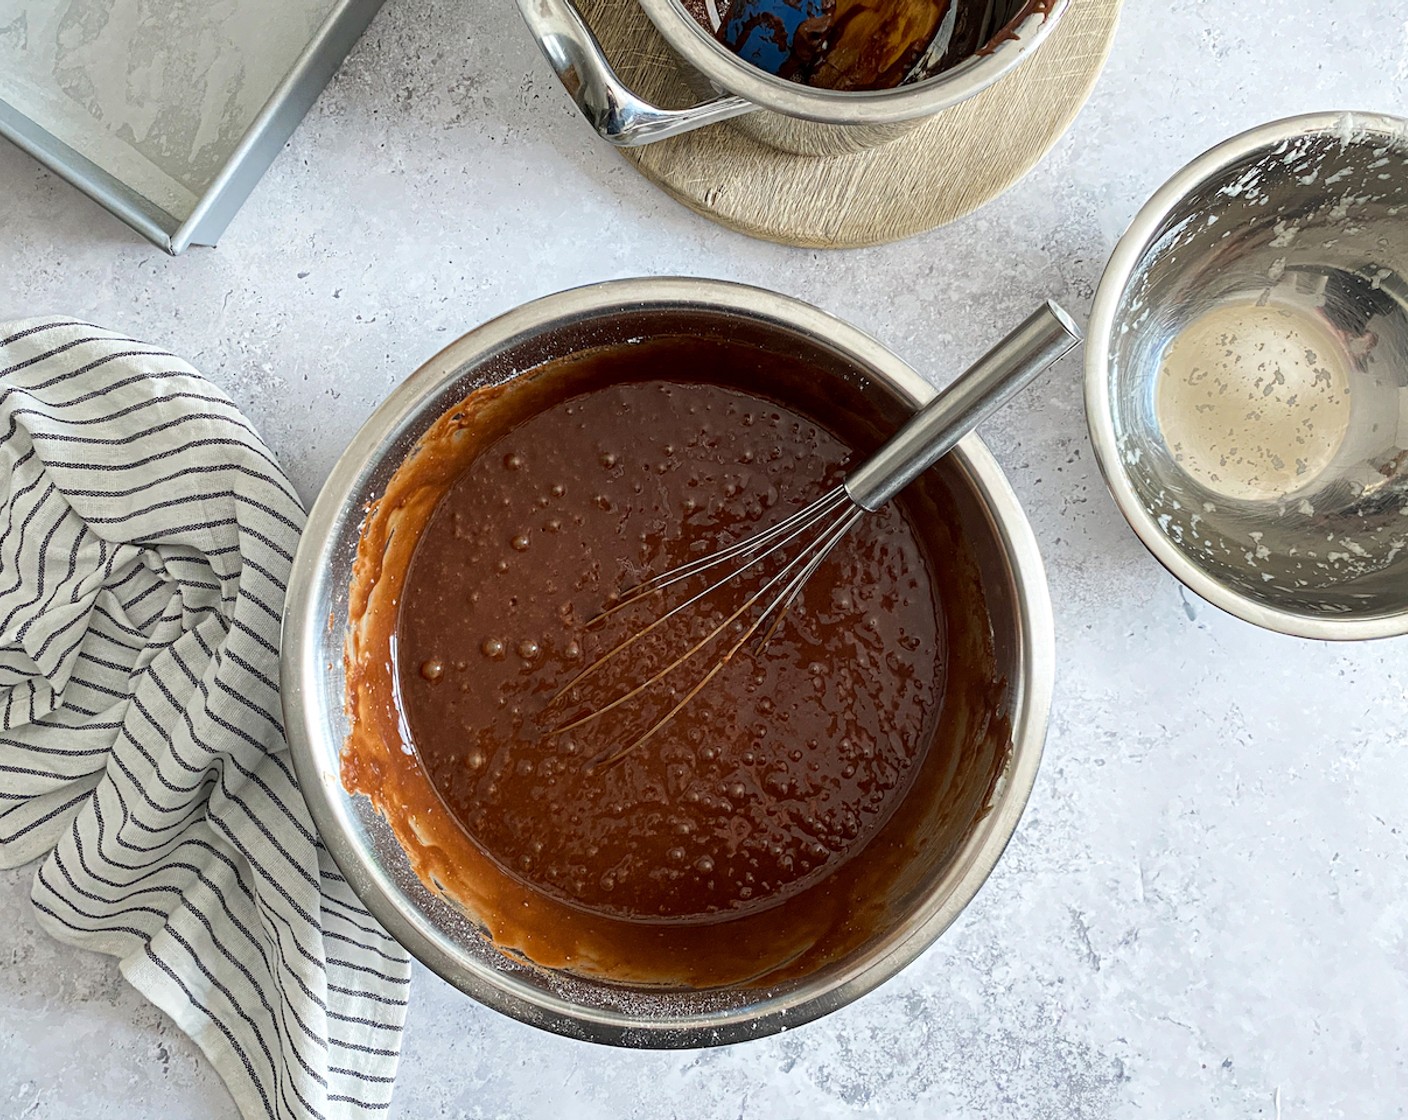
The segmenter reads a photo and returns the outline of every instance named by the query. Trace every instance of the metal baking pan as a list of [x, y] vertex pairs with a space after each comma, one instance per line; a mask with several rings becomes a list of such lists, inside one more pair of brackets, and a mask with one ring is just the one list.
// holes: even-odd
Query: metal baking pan
[[173, 256], [191, 245], [213, 245], [378, 9], [382, 0], [230, 0], [217, 4], [169, 0], [0, 0], [0, 132]]

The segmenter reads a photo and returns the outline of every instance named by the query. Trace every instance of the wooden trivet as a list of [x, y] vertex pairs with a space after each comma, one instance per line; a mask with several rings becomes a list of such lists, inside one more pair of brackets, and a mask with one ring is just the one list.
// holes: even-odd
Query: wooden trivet
[[[825, 158], [798, 156], [767, 148], [724, 123], [622, 153], [641, 173], [687, 207], [727, 227], [755, 237], [808, 248], [855, 248], [898, 240], [949, 223], [1000, 195], [1029, 171], [1067, 130], [1092, 90], [1113, 42], [1121, 0], [1076, 0], [1043, 46], [997, 84], [888, 145], [855, 155]], [[577, 0], [622, 79], [639, 94], [663, 106], [676, 107], [694, 102], [672, 53], [638, 5], [630, 0]]]

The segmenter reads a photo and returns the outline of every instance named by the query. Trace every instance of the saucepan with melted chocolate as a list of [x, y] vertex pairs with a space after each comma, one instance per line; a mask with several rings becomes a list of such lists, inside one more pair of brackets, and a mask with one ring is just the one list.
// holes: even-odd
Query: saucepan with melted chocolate
[[649, 601], [610, 610], [622, 589], [805, 507], [892, 434], [933, 390], [874, 340], [807, 305], [767, 292], [709, 280], [653, 279], [600, 285], [548, 297], [473, 331], [422, 367], [373, 415], [334, 470], [308, 521], [285, 610], [283, 681], [287, 731], [304, 791], [325, 844], [371, 911], [417, 958], [467, 993], [526, 1022], [576, 1037], [631, 1046], [697, 1046], [765, 1035], [831, 1011], [878, 985], [927, 948], [974, 895], [1010, 837], [1031, 788], [1044, 736], [1054, 663], [1046, 581], [1028, 525], [997, 465], [972, 436], [839, 543], [765, 637], [726, 662], [657, 733], [637, 738], [638, 703], [575, 725], [571, 684], [626, 632], [647, 635], [592, 686], [606, 696], [668, 654], [680, 639], [648, 630]]
[[1068, 7], [1070, 0], [638, 0], [678, 59], [700, 102], [687, 108], [664, 109], [642, 100], [621, 82], [572, 0], [517, 0], [524, 20], [574, 101], [603, 138], [620, 147], [639, 146], [724, 120], [770, 147], [805, 155], [842, 155], [887, 143], [938, 113], [988, 88], [1038, 48]]

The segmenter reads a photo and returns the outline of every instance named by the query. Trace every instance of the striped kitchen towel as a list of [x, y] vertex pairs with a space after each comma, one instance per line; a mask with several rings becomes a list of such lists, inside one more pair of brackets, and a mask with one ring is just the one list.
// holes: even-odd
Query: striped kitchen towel
[[172, 354], [103, 329], [60, 318], [0, 325], [0, 867], [39, 860], [31, 897], [44, 928], [65, 942], [117, 956], [123, 976], [198, 1042], [247, 1118], [357, 1117], [388, 1109], [410, 981], [407, 956], [366, 913], [319, 842], [298, 789], [283, 736], [277, 679], [280, 611], [303, 514], [297, 494], [263, 442], [224, 394]]

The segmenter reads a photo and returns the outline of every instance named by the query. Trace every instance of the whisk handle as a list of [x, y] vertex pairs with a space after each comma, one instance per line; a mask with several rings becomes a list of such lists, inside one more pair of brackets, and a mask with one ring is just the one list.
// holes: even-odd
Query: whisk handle
[[1019, 326], [913, 416], [891, 439], [847, 478], [844, 485], [851, 499], [866, 510], [875, 511], [946, 453], [967, 434], [1081, 340], [1081, 332], [1067, 313], [1049, 299]]

